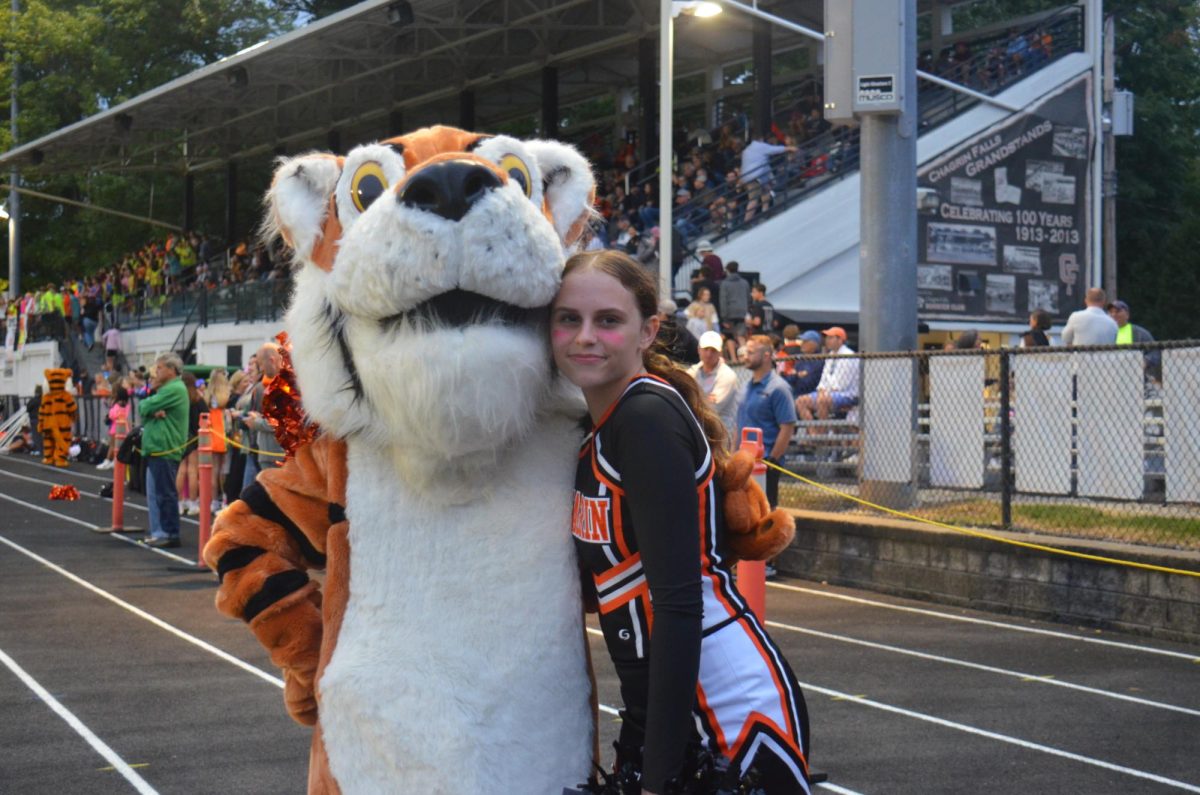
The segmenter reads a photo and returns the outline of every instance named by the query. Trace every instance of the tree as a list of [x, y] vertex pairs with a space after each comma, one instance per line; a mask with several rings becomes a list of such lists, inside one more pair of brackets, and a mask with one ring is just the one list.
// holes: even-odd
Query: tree
[[[286, 30], [295, 18], [266, 0], [106, 0], [96, 3], [74, 3], [67, 0], [23, 0], [21, 13], [0, 16], [0, 47], [6, 56], [0, 66], [0, 107], [8, 108], [14, 57], [19, 63], [19, 140], [29, 141], [106, 109], [177, 77]], [[164, 237], [164, 230], [65, 205], [28, 198], [22, 205], [24, 285], [37, 285], [107, 265], [151, 239]], [[83, 173], [28, 181], [25, 185], [43, 192], [178, 223], [182, 213], [182, 175], [123, 175]], [[0, 149], [12, 148], [8, 123], [0, 127]], [[209, 213], [208, 229], [221, 229], [221, 209]], [[251, 197], [258, 192], [257, 185], [244, 202], [247, 214], [258, 211]], [[0, 257], [7, 271], [7, 250]]]
[[1200, 301], [1200, 251], [1195, 242], [1200, 231], [1200, 138], [1200, 50], [1196, 32], [1200, 14], [1195, 3], [1165, 0], [1150, 4], [1121, 0], [1108, 5], [1116, 21], [1116, 75], [1120, 86], [1136, 94], [1134, 135], [1116, 139], [1119, 180], [1117, 207], [1118, 281], [1121, 297], [1130, 304], [1137, 322], [1151, 330], [1158, 339], [1199, 338], [1200, 334], [1197, 306]]

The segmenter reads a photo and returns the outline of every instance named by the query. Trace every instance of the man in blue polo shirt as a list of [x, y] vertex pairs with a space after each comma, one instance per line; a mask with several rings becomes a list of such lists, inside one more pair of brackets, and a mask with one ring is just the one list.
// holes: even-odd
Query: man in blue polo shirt
[[[766, 461], [778, 464], [782, 458], [794, 433], [797, 420], [791, 389], [774, 368], [774, 352], [771, 338], [765, 335], [753, 335], [746, 344], [745, 363], [751, 374], [751, 380], [743, 387], [738, 415], [739, 439], [743, 428], [757, 427], [762, 429]], [[779, 471], [769, 467], [766, 476], [766, 495], [772, 509], [778, 505]]]

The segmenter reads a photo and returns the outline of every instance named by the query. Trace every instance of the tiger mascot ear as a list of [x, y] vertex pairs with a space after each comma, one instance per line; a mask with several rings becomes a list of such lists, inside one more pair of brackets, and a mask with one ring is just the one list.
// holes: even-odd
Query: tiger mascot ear
[[272, 184], [267, 193], [265, 201], [267, 212], [264, 224], [264, 237], [270, 239], [278, 235], [291, 248], [298, 263], [313, 263], [329, 269], [324, 253], [332, 254], [332, 246], [340, 238], [341, 230], [334, 207], [334, 193], [342, 168], [342, 158], [329, 154], [313, 153], [279, 160]]
[[574, 147], [552, 140], [530, 140], [523, 143], [536, 160], [543, 179], [545, 201], [554, 225], [565, 250], [569, 251], [579, 243], [588, 223], [596, 214], [593, 206], [595, 198], [595, 180], [588, 162]]

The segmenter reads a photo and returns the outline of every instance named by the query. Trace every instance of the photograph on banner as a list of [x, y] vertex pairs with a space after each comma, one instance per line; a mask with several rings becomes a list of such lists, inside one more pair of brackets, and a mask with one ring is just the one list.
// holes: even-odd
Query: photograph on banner
[[1003, 249], [1003, 268], [1006, 272], [1041, 275], [1041, 266], [1040, 251], [1039, 247], [1021, 246], [1011, 246], [1005, 245]]
[[1030, 279], [1027, 283], [1027, 302], [1026, 313], [1031, 314], [1037, 310], [1042, 310], [1055, 317], [1060, 313], [1058, 298], [1059, 294], [1058, 283], [1053, 281], [1037, 279]]
[[996, 263], [996, 233], [993, 227], [958, 224], [941, 224], [929, 223], [927, 229], [927, 258], [931, 261], [966, 264], [991, 265]]
[[953, 273], [950, 265], [933, 265], [919, 264], [917, 268], [917, 279], [918, 289], [948, 292], [953, 290]]
[[1007, 274], [988, 274], [986, 286], [986, 300], [987, 312], [995, 314], [1015, 314], [1015, 276]]
[[[921, 319], [955, 319], [1025, 323], [1032, 308], [1044, 309], [1059, 323], [1081, 305], [1083, 268], [1088, 260], [1091, 191], [1088, 154], [1095, 130], [1088, 100], [1090, 76], [1086, 74], [1026, 111], [994, 125], [919, 168], [918, 185], [935, 197], [936, 205], [918, 214], [918, 305]], [[930, 271], [928, 263], [939, 263], [950, 270]]]
[[1025, 188], [1041, 193], [1042, 189], [1042, 180], [1045, 175], [1062, 175], [1065, 171], [1065, 164], [1060, 161], [1039, 160], [1031, 159], [1026, 162], [1025, 175]]
[[983, 184], [981, 180], [971, 179], [960, 177], [951, 177], [950, 199], [952, 203], [962, 205], [978, 207], [983, 206]]

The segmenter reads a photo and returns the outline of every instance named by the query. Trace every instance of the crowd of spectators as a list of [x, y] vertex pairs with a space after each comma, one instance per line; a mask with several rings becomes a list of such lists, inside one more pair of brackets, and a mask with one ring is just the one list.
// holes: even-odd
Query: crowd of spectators
[[[676, 249], [674, 260], [678, 263], [683, 249], [691, 249], [703, 235], [719, 236], [752, 222], [771, 206], [777, 184], [790, 184], [837, 169], [824, 136], [831, 128], [821, 112], [821, 85], [808, 80], [793, 103], [781, 109], [767, 130], [756, 133], [741, 114], [712, 130], [681, 131], [676, 139], [671, 184]], [[652, 268], [657, 268], [660, 204], [656, 162], [640, 163], [636, 136], [631, 133], [613, 153], [591, 153], [597, 165], [597, 222], [592, 247], [620, 249]]]
[[[194, 231], [153, 240], [108, 266], [29, 290], [15, 300], [0, 296], [0, 309], [6, 317], [15, 319], [14, 339], [5, 341], [9, 347], [25, 342], [73, 337], [90, 351], [108, 329], [120, 327], [122, 321], [162, 310], [169, 300], [200, 290], [216, 290], [246, 283], [289, 279], [287, 261], [280, 251], [242, 242], [228, 252], [218, 247], [213, 240]], [[107, 369], [114, 369], [116, 364], [110, 362]]]
[[963, 40], [942, 49], [936, 56], [932, 50], [921, 51], [918, 68], [980, 91], [992, 92], [1039, 68], [1054, 57], [1055, 40], [1051, 31], [1043, 26], [1029, 31], [1009, 30], [1002, 36], [989, 41], [974, 43]]

